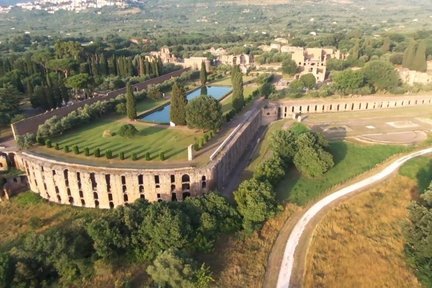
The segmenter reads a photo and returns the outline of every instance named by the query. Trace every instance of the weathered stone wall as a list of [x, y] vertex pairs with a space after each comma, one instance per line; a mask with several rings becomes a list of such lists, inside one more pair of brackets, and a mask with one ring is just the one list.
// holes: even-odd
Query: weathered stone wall
[[165, 200], [165, 201], [182, 200], [186, 197], [200, 195], [208, 191], [215, 185], [212, 170], [207, 168], [197, 168], [189, 167], [177, 169], [162, 169], [158, 170], [144, 169], [125, 169], [97, 167], [61, 162], [39, 157], [26, 153], [20, 153], [16, 157], [24, 168], [29, 180], [30, 189], [39, 193], [41, 197], [57, 203], [77, 206], [97, 208], [111, 208], [133, 202], [139, 198], [144, 198], [151, 202]]
[[[11, 124], [11, 126], [15, 139], [20, 135], [23, 135], [27, 133], [36, 133], [39, 126], [49, 119], [54, 116], [63, 117], [87, 104], [88, 105], [92, 104], [98, 101], [104, 101], [112, 99], [120, 95], [125, 93], [126, 88], [122, 88], [117, 90], [110, 92], [104, 95], [91, 98], [52, 110]], [[144, 82], [133, 85], [134, 92], [145, 90], [149, 85], [153, 85], [161, 83], [174, 77], [177, 77], [189, 69], [182, 69], [148, 80]]]
[[432, 105], [432, 95], [428, 96], [404, 96], [396, 97], [398, 96], [388, 97], [365, 97], [355, 98], [333, 99], [318, 101], [320, 100], [313, 101], [309, 100], [305, 101], [279, 101], [279, 114], [281, 118], [291, 118], [294, 113], [318, 113], [341, 112], [372, 110], [377, 110], [415, 106], [424, 105]]

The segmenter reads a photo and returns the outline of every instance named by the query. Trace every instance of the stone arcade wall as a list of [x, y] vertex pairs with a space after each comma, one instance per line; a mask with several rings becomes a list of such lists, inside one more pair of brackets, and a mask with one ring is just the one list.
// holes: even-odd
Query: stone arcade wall
[[15, 157], [16, 167], [26, 172], [31, 190], [39, 193], [41, 197], [55, 203], [94, 208], [111, 208], [133, 202], [139, 198], [144, 198], [151, 202], [163, 200], [165, 201], [182, 200], [186, 197], [201, 195], [216, 187], [221, 189], [228, 183], [230, 174], [236, 166], [240, 158], [249, 146], [261, 125], [261, 104], [257, 107], [246, 113], [242, 122], [234, 136], [229, 140], [223, 148], [207, 166], [198, 168], [194, 167], [187, 167], [175, 169], [134, 169], [99, 167], [62, 162], [36, 156], [26, 152], [18, 153]]
[[177, 169], [162, 169], [158, 170], [144, 169], [128, 169], [97, 167], [61, 162], [39, 157], [24, 152], [16, 155], [16, 163], [26, 172], [31, 190], [39, 193], [41, 197], [56, 203], [95, 208], [111, 208], [133, 202], [139, 198], [144, 198], [151, 202], [162, 200], [168, 201], [181, 200], [188, 196], [196, 196], [206, 192], [214, 186], [213, 171], [207, 168], [196, 168], [188, 167]]
[[318, 113], [341, 112], [385, 109], [406, 107], [424, 105], [432, 105], [432, 95], [427, 96], [410, 96], [374, 97], [366, 96], [368, 97], [338, 99], [320, 100], [311, 101], [310, 99], [298, 101], [279, 101], [279, 116], [282, 118], [291, 118], [293, 114], [300, 113]]

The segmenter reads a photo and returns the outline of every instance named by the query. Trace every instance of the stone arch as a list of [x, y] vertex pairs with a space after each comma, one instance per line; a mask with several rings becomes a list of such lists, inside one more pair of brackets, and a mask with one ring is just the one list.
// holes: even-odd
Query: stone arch
[[206, 189], [207, 187], [207, 180], [205, 174], [203, 177], [202, 175], [201, 182], [201, 187], [202, 189]]
[[190, 188], [190, 176], [187, 174], [183, 174], [181, 180], [182, 178], [182, 190], [185, 192], [189, 192]]

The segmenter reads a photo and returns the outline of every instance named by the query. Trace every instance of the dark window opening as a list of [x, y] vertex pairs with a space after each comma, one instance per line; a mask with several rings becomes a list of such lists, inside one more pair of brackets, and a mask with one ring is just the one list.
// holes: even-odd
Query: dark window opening
[[113, 200], [113, 197], [111, 193], [109, 193], [108, 196], [108, 200], [111, 201]]
[[206, 187], [206, 183], [204, 180], [202, 183], [202, 189], [205, 189]]
[[98, 193], [95, 192], [93, 193], [94, 199], [98, 199]]
[[141, 184], [141, 186], [139, 186], [139, 193], [144, 193], [144, 188]]
[[127, 203], [128, 201], [128, 195], [126, 194], [124, 194], [124, 202]]
[[95, 173], [91, 173], [90, 175], [90, 179], [92, 184], [92, 188], [94, 191], [97, 187], [97, 183], [95, 177]]
[[171, 175], [171, 183], [174, 183], [175, 181], [175, 175]]
[[126, 177], [125, 176], [121, 176], [121, 181], [124, 186], [126, 183]]
[[83, 191], [80, 190], [79, 193], [80, 198], [83, 198]]
[[191, 196], [189, 192], [184, 192], [182, 193], [183, 195], [183, 200], [187, 199], [186, 198]]
[[155, 184], [160, 184], [160, 179], [158, 175], [156, 175], [154, 176]]
[[182, 176], [182, 183], [186, 182], [190, 182], [190, 179], [189, 175], [186, 174]]
[[140, 199], [145, 199], [145, 195], [143, 194], [141, 194], [140, 197]]
[[57, 195], [57, 198], [58, 202], [62, 202], [61, 201], [60, 195]]
[[177, 194], [176, 193], [172, 193], [172, 199], [170, 200], [174, 201], [177, 201]]
[[55, 191], [58, 195], [59, 193], [59, 189], [56, 185], [55, 187]]
[[71, 191], [70, 188], [67, 188], [67, 195], [71, 196], [69, 195], [71, 195]]
[[81, 205], [83, 206], [87, 205], [85, 203], [85, 200], [83, 199], [81, 199]]
[[111, 186], [110, 179], [110, 175], [106, 174], [108, 175], [105, 175], [106, 185], [107, 188], [107, 192], [111, 192]]
[[69, 203], [72, 204], [74, 203], [73, 197], [69, 197]]
[[138, 183], [139, 185], [143, 185], [144, 181], [143, 180], [143, 175], [139, 175], [138, 178]]
[[110, 209], [113, 209], [114, 208], [114, 204], [115, 203], [111, 202], [109, 204]]
[[99, 201], [96, 200], [95, 203], [95, 207], [98, 208], [99, 208]]
[[187, 191], [190, 190], [190, 184], [189, 183], [186, 183], [182, 184], [182, 189], [183, 191]]
[[176, 188], [175, 185], [171, 185], [171, 191], [175, 191]]

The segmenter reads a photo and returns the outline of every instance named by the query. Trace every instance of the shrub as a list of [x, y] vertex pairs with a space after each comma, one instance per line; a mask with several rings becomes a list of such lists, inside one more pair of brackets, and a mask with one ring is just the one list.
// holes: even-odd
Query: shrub
[[50, 139], [47, 139], [45, 142], [46, 147], [48, 148], [52, 148], [52, 143]]
[[163, 161], [165, 160], [165, 156], [164, 152], [161, 152], [159, 155], [160, 160]]
[[149, 161], [150, 159], [151, 161], [151, 156], [149, 152], [146, 152], [145, 156], [145, 160]]
[[213, 130], [211, 130], [208, 132], [210, 139], [214, 137], [215, 133]]
[[119, 154], [119, 158], [120, 160], [124, 160], [125, 159], [125, 155], [124, 152], [120, 152]]
[[133, 153], [132, 156], [132, 161], [134, 161], [138, 160], [138, 156], [137, 153]]
[[59, 143], [56, 143], [55, 145], [55, 149], [57, 150], [61, 150], [60, 149]]
[[199, 149], [200, 149], [204, 146], [205, 142], [204, 144], [204, 139], [202, 138], [200, 138], [198, 144]]
[[203, 138], [204, 136], [204, 142], [207, 143], [209, 141], [210, 137], [207, 133], [205, 134], [204, 134]]
[[39, 228], [43, 226], [43, 222], [41, 218], [34, 216], [32, 217], [31, 217], [29, 221], [30, 227], [34, 229]]
[[123, 137], [130, 138], [136, 135], [139, 131], [131, 124], [128, 124], [121, 126], [118, 133], [119, 133], [119, 135]]
[[100, 152], [100, 148], [96, 148], [94, 152], [94, 156], [98, 158], [101, 156]]
[[70, 151], [70, 147], [67, 145], [64, 146], [64, 151], [67, 153], [71, 152]]
[[196, 151], [199, 151], [200, 147], [199, 149], [199, 145], [196, 141], [193, 145], [193, 149]]
[[75, 154], [79, 154], [80, 153], [79, 148], [76, 144], [73, 148], [74, 155]]
[[112, 151], [111, 150], [107, 150], [105, 153], [106, 158], [108, 159], [112, 159]]
[[106, 129], [108, 130], [104, 130], [102, 137], [104, 138], [108, 138], [113, 136], [113, 135], [111, 131], [112, 130]]
[[90, 156], [90, 150], [87, 146], [84, 150], [85, 157], [86, 156]]

